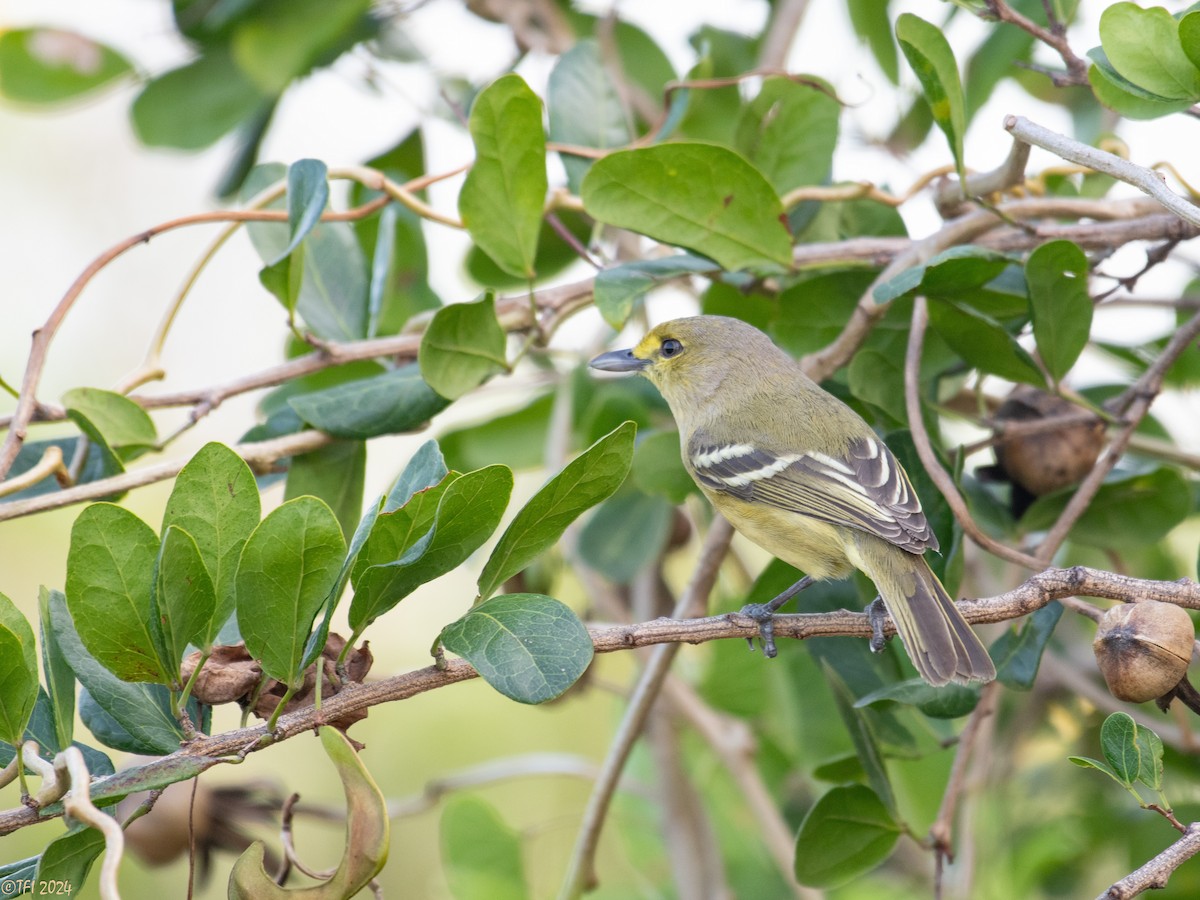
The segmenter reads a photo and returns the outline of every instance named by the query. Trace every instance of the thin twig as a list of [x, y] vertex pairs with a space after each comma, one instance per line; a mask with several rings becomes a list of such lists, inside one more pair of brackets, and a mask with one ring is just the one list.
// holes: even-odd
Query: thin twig
[[1010, 23], [1024, 30], [1038, 40], [1057, 52], [1067, 69], [1067, 74], [1048, 73], [1056, 86], [1088, 85], [1087, 71], [1088, 67], [1087, 62], [1074, 53], [1066, 38], [1065, 27], [1054, 17], [1050, 19], [1051, 29], [1042, 27], [1011, 7], [1006, 0], [985, 0], [989, 13], [999, 21]]
[[954, 855], [952, 839], [953, 825], [959, 802], [963, 795], [968, 767], [968, 763], [977, 747], [977, 741], [984, 721], [996, 713], [999, 694], [999, 682], [992, 682], [982, 687], [979, 700], [960, 734], [950, 774], [936, 818], [929, 831], [935, 853], [941, 858], [952, 860]]
[[[78, 485], [67, 489], [0, 504], [0, 521], [17, 518], [82, 502], [93, 501], [175, 477], [187, 463], [188, 459], [176, 459], [164, 463], [134, 469], [111, 477]], [[263, 473], [279, 460], [321, 448], [335, 440], [321, 431], [307, 430], [265, 441], [235, 445], [233, 449], [257, 472]]]

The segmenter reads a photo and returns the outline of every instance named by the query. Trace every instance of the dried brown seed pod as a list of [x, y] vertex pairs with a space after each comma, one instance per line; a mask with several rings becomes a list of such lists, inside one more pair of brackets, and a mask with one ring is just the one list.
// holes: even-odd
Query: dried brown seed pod
[[1098, 665], [1110, 692], [1119, 699], [1134, 702], [1145, 702], [1163, 696], [1178, 684], [1185, 674], [1191, 659], [1195, 636], [1194, 624], [1186, 611], [1176, 605], [1155, 601], [1143, 601], [1112, 607], [1101, 618], [1093, 646]]
[[1036, 498], [1079, 482], [1093, 467], [1103, 446], [1105, 427], [1100, 417], [1085, 418], [1048, 431], [1005, 435], [1002, 427], [1009, 422], [1030, 422], [1068, 416], [1082, 412], [1079, 408], [1056, 396], [1022, 384], [1014, 390], [994, 415], [999, 437], [995, 449], [998, 464], [1011, 480]]

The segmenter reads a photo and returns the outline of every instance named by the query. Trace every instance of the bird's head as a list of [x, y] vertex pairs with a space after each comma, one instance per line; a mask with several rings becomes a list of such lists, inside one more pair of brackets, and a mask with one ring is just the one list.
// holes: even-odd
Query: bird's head
[[763, 332], [738, 319], [719, 316], [698, 316], [668, 321], [655, 327], [634, 347], [602, 354], [591, 361], [591, 367], [604, 371], [641, 373], [656, 385], [671, 406], [705, 402], [729, 376], [744, 377], [744, 369], [752, 369], [778, 357], [791, 361]]

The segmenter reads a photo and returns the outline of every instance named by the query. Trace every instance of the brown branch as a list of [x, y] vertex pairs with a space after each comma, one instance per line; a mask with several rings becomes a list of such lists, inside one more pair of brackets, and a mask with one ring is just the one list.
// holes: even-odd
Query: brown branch
[[1088, 64], [1072, 50], [1065, 36], [1065, 29], [1059, 21], [1053, 20], [1049, 29], [1038, 24], [1014, 9], [1004, 0], [985, 0], [989, 14], [999, 21], [1012, 24], [1032, 35], [1037, 40], [1054, 50], [1061, 58], [1068, 72], [1064, 75], [1057, 73], [1047, 73], [1057, 87], [1073, 86], [1088, 86]]
[[[0, 504], [0, 522], [84, 502], [97, 500], [175, 477], [187, 463], [188, 459], [177, 459], [155, 465], [141, 467], [110, 477], [58, 491]], [[266, 441], [236, 445], [232, 448], [258, 473], [266, 472], [278, 460], [319, 449], [335, 440], [321, 431], [307, 430]]]
[[[10, 428], [0, 449], [0, 481], [6, 476], [27, 435], [27, 428], [37, 407], [36, 394], [51, 342], [66, 316], [86, 286], [102, 269], [131, 249], [169, 231], [194, 225], [217, 222], [287, 221], [287, 211], [257, 210], [231, 210], [194, 214], [167, 221], [122, 241], [102, 253], [92, 261], [76, 279], [55, 307], [44, 324], [33, 333], [32, 346], [22, 381], [17, 407], [10, 420]], [[378, 210], [389, 201], [387, 197], [380, 197], [352, 210], [324, 213], [321, 221], [345, 221], [364, 217]]]
[[1200, 852], [1200, 823], [1191, 823], [1182, 836], [1164, 851], [1133, 872], [1112, 885], [1104, 892], [1096, 900], [1127, 900], [1149, 890], [1165, 888], [1171, 875], [1180, 866]]
[[[265, 724], [192, 740], [173, 754], [98, 781], [93, 786], [93, 797], [100, 799], [140, 789], [149, 780], [171, 781], [171, 776], [185, 770], [189, 777], [223, 762], [238, 761], [251, 752], [311, 730], [319, 724], [387, 702], [398, 701], [477, 677], [477, 672], [463, 659], [449, 660], [444, 668], [432, 666], [366, 684], [351, 684], [335, 696], [324, 699], [321, 712], [309, 707], [282, 716], [273, 735], [268, 735]], [[1200, 610], [1200, 585], [1187, 579], [1169, 582], [1141, 579], [1079, 566], [1066, 569], [1049, 569], [1033, 576], [1016, 588], [991, 598], [959, 601], [958, 606], [969, 623], [978, 624], [1007, 621], [1025, 616], [1050, 603], [1079, 595], [1125, 602], [1155, 600]], [[699, 644], [715, 640], [755, 638], [759, 633], [759, 622], [737, 612], [695, 619], [662, 618], [628, 625], [589, 625], [589, 633], [596, 653], [616, 652], [660, 644]], [[828, 636], [872, 637], [872, 624], [865, 613], [841, 610], [828, 613], [779, 615], [775, 619], [775, 636], [797, 639]], [[0, 836], [51, 816], [25, 807], [0, 812]], [[696, 590], [686, 590], [684, 600], [700, 596], [702, 566], [693, 580]], [[884, 633], [896, 633], [890, 618], [885, 621]], [[704, 581], [716, 576], [711, 554], [707, 566], [714, 570]]]
[[953, 860], [952, 828], [959, 801], [963, 795], [969, 762], [974, 751], [985, 720], [994, 715], [998, 706], [999, 682], [992, 682], [983, 686], [979, 701], [959, 736], [958, 743], [950, 774], [936, 818], [929, 831], [930, 838], [935, 852], [938, 856], [938, 869], [940, 873], [943, 859]]

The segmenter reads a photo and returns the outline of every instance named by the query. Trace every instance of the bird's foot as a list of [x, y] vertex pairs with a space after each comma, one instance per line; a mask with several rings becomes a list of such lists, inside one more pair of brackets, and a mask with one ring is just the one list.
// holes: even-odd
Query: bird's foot
[[[753, 619], [759, 624], [759, 638], [764, 656], [768, 658], [774, 658], [777, 654], [777, 649], [774, 637], [774, 612], [777, 607], [771, 603], [760, 603], [745, 605], [738, 613]], [[747, 642], [751, 650], [755, 649], [754, 638], [747, 638]]]
[[872, 635], [869, 646], [872, 652], [879, 653], [885, 648], [888, 639], [884, 632], [884, 624], [887, 614], [887, 609], [881, 597], [877, 596], [864, 610], [872, 629]]

